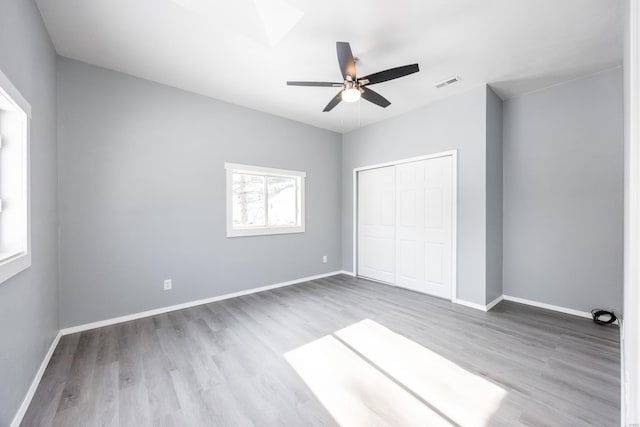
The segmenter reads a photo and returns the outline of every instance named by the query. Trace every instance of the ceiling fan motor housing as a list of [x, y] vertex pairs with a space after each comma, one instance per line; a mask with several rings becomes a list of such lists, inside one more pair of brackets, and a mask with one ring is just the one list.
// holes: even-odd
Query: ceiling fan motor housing
[[362, 88], [363, 82], [359, 81], [352, 81], [348, 75], [347, 78], [344, 82], [343, 84], [344, 90], [352, 89], [356, 89], [360, 91], [361, 93], [365, 91]]

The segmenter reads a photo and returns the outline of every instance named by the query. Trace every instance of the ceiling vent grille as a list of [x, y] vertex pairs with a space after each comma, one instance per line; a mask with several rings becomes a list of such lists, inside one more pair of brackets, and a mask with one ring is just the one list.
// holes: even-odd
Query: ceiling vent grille
[[434, 86], [437, 88], [441, 88], [458, 82], [461, 80], [458, 76], [453, 76], [435, 84]]

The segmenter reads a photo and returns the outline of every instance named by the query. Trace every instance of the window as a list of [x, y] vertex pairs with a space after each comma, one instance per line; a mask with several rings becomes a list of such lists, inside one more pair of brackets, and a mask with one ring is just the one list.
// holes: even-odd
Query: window
[[29, 122], [31, 110], [29, 105], [1, 71], [0, 74], [0, 284], [31, 265], [30, 238], [29, 190]]
[[227, 237], [231, 237], [272, 234], [297, 233], [305, 231], [304, 218], [304, 204], [305, 172], [300, 172], [229, 163], [225, 163], [227, 184]]

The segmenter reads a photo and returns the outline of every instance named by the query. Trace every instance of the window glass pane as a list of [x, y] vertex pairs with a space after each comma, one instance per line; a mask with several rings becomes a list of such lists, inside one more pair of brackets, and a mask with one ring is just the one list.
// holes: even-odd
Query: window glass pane
[[246, 174], [233, 173], [233, 181], [232, 186], [233, 198], [233, 227], [248, 227], [265, 226], [265, 177]]
[[267, 177], [268, 199], [268, 214], [269, 226], [294, 226], [298, 224], [297, 203], [297, 188], [298, 178], [292, 177], [272, 177]]

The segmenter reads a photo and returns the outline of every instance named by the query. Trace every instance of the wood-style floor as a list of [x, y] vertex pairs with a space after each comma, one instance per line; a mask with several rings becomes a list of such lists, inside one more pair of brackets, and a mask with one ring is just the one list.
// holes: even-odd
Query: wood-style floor
[[[427, 406], [434, 406], [416, 391], [386, 374], [370, 382], [361, 372], [379, 373], [380, 367], [363, 355], [362, 361], [371, 365], [347, 370], [337, 365], [335, 376], [353, 376], [348, 379], [332, 377], [332, 365], [323, 366], [323, 354], [309, 354], [317, 359], [317, 371], [304, 372], [287, 357], [298, 349], [317, 350], [305, 346], [329, 335], [340, 346], [336, 332], [367, 319], [419, 344], [421, 351], [434, 353], [462, 368], [472, 377], [506, 393], [486, 420], [468, 424], [494, 426], [619, 426], [620, 377], [618, 328], [598, 326], [588, 320], [504, 301], [486, 313], [421, 294], [346, 276], [333, 277], [204, 305], [62, 337], [21, 425], [25, 426], [334, 426], [345, 420], [335, 413], [345, 410], [354, 425], [363, 425], [375, 417], [377, 425], [431, 425], [423, 419], [409, 419], [397, 409], [379, 400], [380, 386], [384, 381], [404, 393]], [[344, 401], [337, 410], [331, 394], [344, 392], [362, 402]], [[454, 413], [442, 414], [446, 425], [464, 425]], [[362, 355], [347, 346], [338, 352], [353, 361]], [[425, 360], [421, 375], [440, 375], [429, 371], [431, 361], [420, 358], [411, 365]], [[344, 405], [357, 404], [369, 412], [355, 412]], [[327, 387], [324, 391], [314, 388], [318, 380]], [[393, 356], [395, 347], [382, 349]], [[487, 396], [479, 389], [478, 402]], [[450, 384], [452, 390], [466, 385]], [[330, 389], [339, 385], [349, 390]]]

